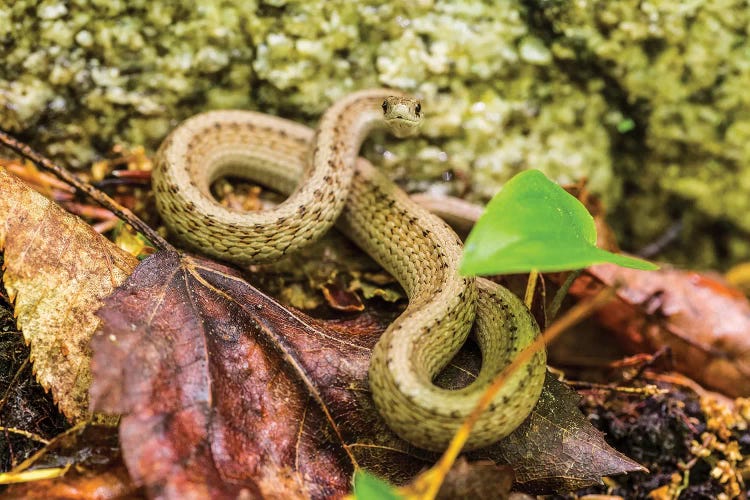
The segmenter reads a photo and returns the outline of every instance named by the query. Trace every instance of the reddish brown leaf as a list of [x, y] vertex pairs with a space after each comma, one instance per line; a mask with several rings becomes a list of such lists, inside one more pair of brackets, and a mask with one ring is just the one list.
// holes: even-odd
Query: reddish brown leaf
[[[365, 314], [353, 321], [318, 321], [284, 308], [243, 281], [234, 270], [202, 260], [162, 252], [144, 261], [125, 284], [114, 293], [100, 312], [104, 328], [93, 340], [95, 382], [91, 392], [92, 403], [99, 410], [125, 413], [120, 429], [124, 459], [133, 477], [152, 493], [174, 498], [188, 494], [230, 498], [245, 490], [252, 494], [288, 498], [303, 496], [322, 498], [346, 493], [353, 466], [346, 450], [365, 468], [396, 483], [404, 483], [436, 457], [402, 442], [384, 424], [371, 401], [366, 380], [370, 351], [385, 326]], [[580, 465], [587, 483], [598, 481], [601, 475], [639, 469], [637, 464], [609, 449], [576, 409], [574, 401], [551, 394], [532, 416], [549, 424], [543, 435], [526, 429], [513, 442], [518, 451], [512, 462], [543, 466], [534, 477], [561, 481], [570, 476], [571, 460]], [[476, 371], [463, 361], [455, 370], [461, 377], [444, 374], [443, 385], [469, 380]], [[501, 457], [508, 446], [498, 444], [479, 455]], [[569, 421], [557, 416], [578, 413], [574, 429], [568, 430]], [[554, 436], [546, 432], [551, 427], [556, 429]]]
[[322, 287], [322, 292], [328, 304], [333, 308], [341, 311], [350, 312], [362, 311], [365, 307], [358, 294], [345, 289], [339, 281], [327, 284]]
[[[289, 498], [307, 496], [318, 498], [340, 495], [348, 491], [351, 468], [340, 444], [331, 434], [322, 413], [305, 391], [298, 390], [296, 374], [288, 369], [299, 362], [289, 356], [288, 340], [282, 334], [296, 331], [314, 335], [293, 316], [248, 285], [231, 269], [175, 254], [159, 253], [139, 266], [129, 280], [109, 298], [99, 314], [107, 326], [93, 341], [95, 382], [91, 390], [92, 405], [101, 410], [126, 414], [119, 429], [125, 462], [135, 481], [145, 484], [152, 494], [175, 498], [194, 496], [233, 498], [245, 491], [254, 496]], [[337, 360], [344, 344], [320, 335], [310, 340], [319, 345], [318, 369], [335, 392], [340, 373], [351, 369]]]
[[605, 326], [613, 331], [621, 342], [632, 352], [654, 352], [666, 346], [671, 348], [676, 369], [690, 376], [703, 384], [732, 396], [746, 396], [750, 394], [750, 304], [741, 292], [727, 284], [717, 275], [665, 268], [652, 273], [621, 268], [610, 265], [593, 266], [573, 285], [571, 293], [581, 298], [595, 293], [604, 285], [620, 284], [616, 299], [597, 312], [597, 319]]

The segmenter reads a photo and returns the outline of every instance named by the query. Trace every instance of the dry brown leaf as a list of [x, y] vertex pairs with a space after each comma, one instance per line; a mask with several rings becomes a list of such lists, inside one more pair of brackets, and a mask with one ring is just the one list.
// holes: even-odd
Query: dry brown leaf
[[508, 437], [489, 450], [485, 455], [499, 462], [512, 464], [515, 472], [516, 488], [522, 491], [537, 494], [548, 494], [552, 492], [571, 491], [601, 482], [602, 476], [645, 471], [644, 467], [610, 447], [604, 439], [604, 434], [595, 429], [577, 407], [581, 396], [548, 373], [544, 388], [536, 407], [529, 417]]
[[36, 378], [45, 389], [50, 391], [63, 414], [75, 423], [88, 417], [88, 389], [91, 381], [89, 341], [100, 320], [94, 314], [101, 304], [100, 300], [108, 295], [128, 277], [137, 264], [135, 259], [92, 230], [90, 226], [30, 188], [25, 184], [0, 168], [0, 249], [4, 251], [5, 274], [3, 278], [6, 289], [14, 304], [18, 324], [30, 346]]
[[[306, 379], [300, 368], [326, 378], [326, 392], [345, 392], [348, 382], [341, 370], [367, 371], [368, 351], [356, 339], [346, 342], [331, 338], [325, 331], [312, 328], [243, 281], [236, 271], [208, 261], [161, 251], [143, 262], [124, 285], [108, 298], [100, 313], [103, 330], [92, 339], [94, 383], [91, 389], [91, 401], [97, 410], [124, 413], [119, 429], [124, 459], [133, 478], [153, 494], [169, 498], [235, 498], [240, 495], [269, 498], [325, 498], [344, 495], [348, 489], [353, 464], [344, 452], [341, 442], [312, 397], [315, 387], [299, 390], [297, 383]], [[314, 366], [303, 356], [294, 356], [289, 349], [298, 340], [316, 357], [324, 355], [325, 361]], [[340, 364], [338, 353], [345, 348], [358, 351], [359, 356]]]
[[750, 303], [741, 292], [725, 283], [718, 275], [666, 268], [649, 272], [621, 268], [611, 265], [599, 265], [592, 267], [576, 281], [570, 291], [573, 295], [584, 297], [594, 294], [605, 285], [619, 284], [617, 298], [598, 311], [596, 316], [600, 323], [611, 330], [630, 352], [654, 352], [666, 346], [671, 349], [676, 369], [705, 385], [735, 397], [750, 395]]
[[141, 495], [130, 479], [127, 470], [123, 464], [119, 467], [105, 472], [91, 474], [81, 473], [70, 471], [62, 478], [43, 480], [13, 485], [3, 492], [3, 499], [8, 500], [46, 500], [50, 499], [63, 500], [102, 500], [130, 498], [145, 498], [145, 495]]

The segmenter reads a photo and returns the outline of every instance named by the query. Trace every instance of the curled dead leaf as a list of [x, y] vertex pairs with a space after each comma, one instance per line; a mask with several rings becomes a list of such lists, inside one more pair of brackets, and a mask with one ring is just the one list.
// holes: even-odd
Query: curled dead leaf
[[321, 290], [329, 306], [337, 310], [348, 312], [352, 312], [361, 311], [365, 308], [364, 304], [357, 294], [347, 289], [340, 279], [322, 286]]
[[591, 268], [575, 282], [570, 292], [577, 297], [584, 297], [595, 293], [603, 286], [619, 285], [617, 298], [598, 311], [596, 316], [601, 324], [613, 331], [626, 348], [633, 352], [654, 352], [664, 347], [671, 349], [676, 369], [705, 385], [731, 396], [745, 396], [750, 394], [750, 321], [750, 303], [740, 291], [730, 286], [717, 275], [665, 268], [659, 271], [647, 272], [620, 268], [610, 265], [599, 265]]

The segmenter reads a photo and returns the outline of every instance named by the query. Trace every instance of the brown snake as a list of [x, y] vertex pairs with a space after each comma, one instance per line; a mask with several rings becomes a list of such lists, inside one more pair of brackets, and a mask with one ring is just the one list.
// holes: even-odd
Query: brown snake
[[[462, 243], [444, 222], [412, 202], [405, 193], [365, 160], [357, 157], [362, 141], [373, 127], [387, 125], [403, 137], [421, 118], [419, 103], [392, 90], [376, 89], [353, 93], [334, 104], [323, 116], [316, 132], [298, 123], [250, 111], [212, 111], [189, 118], [171, 133], [158, 151], [154, 179], [157, 207], [171, 231], [190, 246], [218, 258], [243, 263], [274, 260], [317, 239], [334, 224], [400, 281], [409, 298], [409, 306], [385, 332], [373, 350], [369, 373], [372, 396], [384, 420], [402, 438], [422, 448], [442, 451], [491, 381], [539, 333], [535, 322], [517, 296], [487, 279], [463, 277], [458, 272]], [[542, 351], [510, 377], [476, 425], [466, 446], [467, 450], [488, 445], [509, 434], [526, 417], [535, 404], [543, 385], [546, 357]], [[208, 191], [213, 180], [229, 175], [247, 178], [290, 196], [282, 203], [267, 212], [236, 212], [220, 206]], [[447, 365], [469, 335], [471, 327], [482, 353], [482, 368], [475, 382], [459, 390], [445, 390], [434, 385], [433, 378]]]

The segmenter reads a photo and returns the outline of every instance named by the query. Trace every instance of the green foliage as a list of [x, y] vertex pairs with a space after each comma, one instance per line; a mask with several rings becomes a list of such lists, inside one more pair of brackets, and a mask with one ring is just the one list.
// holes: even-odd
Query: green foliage
[[395, 489], [386, 482], [364, 471], [360, 470], [354, 474], [354, 497], [358, 500], [401, 500], [403, 497], [397, 493]]
[[538, 170], [529, 170], [514, 176], [490, 202], [467, 239], [461, 265], [461, 273], [468, 275], [478, 275], [520, 273], [535, 270], [542, 272], [552, 272], [577, 269], [600, 263], [608, 262], [635, 269], [652, 270], [659, 267], [643, 260], [602, 250], [596, 247], [596, 230], [593, 218], [580, 202]]

